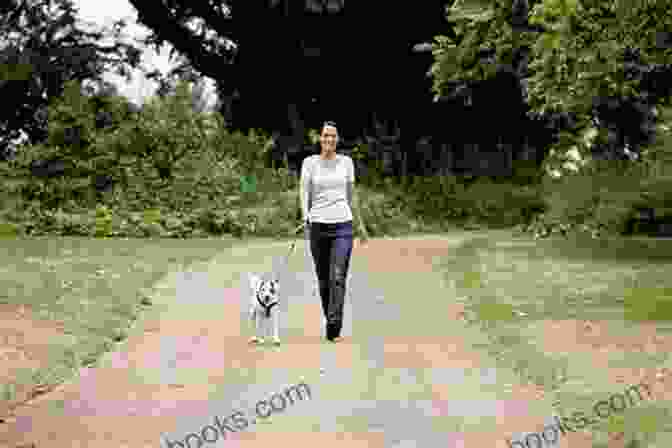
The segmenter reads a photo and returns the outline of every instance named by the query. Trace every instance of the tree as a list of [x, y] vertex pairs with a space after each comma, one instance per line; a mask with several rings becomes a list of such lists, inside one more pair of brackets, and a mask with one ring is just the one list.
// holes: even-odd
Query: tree
[[[147, 42], [159, 45], [169, 41], [177, 52], [185, 56], [200, 75], [215, 80], [224, 115], [231, 127], [245, 131], [258, 128], [293, 136], [294, 145], [301, 146], [307, 128], [319, 128], [322, 121], [332, 118], [339, 123], [345, 140], [353, 139], [372, 126], [374, 114], [380, 119], [401, 121], [405, 139], [419, 132], [414, 128], [425, 119], [414, 106], [423, 101], [431, 105], [431, 86], [424, 77], [431, 61], [413, 52], [414, 45], [431, 39], [444, 26], [443, 0], [409, 3], [374, 0], [348, 3], [347, 14], [343, 0], [252, 0], [241, 2], [213, 3], [207, 0], [130, 0], [138, 12], [138, 19], [153, 32]], [[422, 27], [408, 26], [408, 22], [423, 23]], [[371, 39], [375, 35], [383, 39]]]
[[[535, 115], [564, 114], [567, 122], [554, 145], [555, 161], [561, 161], [569, 149], [579, 149], [584, 156], [590, 156], [593, 148], [611, 142], [611, 150], [622, 149], [628, 144], [632, 148], [650, 142], [655, 107], [669, 103], [672, 91], [671, 81], [672, 47], [665, 44], [668, 30], [672, 28], [672, 15], [668, 0], [538, 0], [530, 2], [518, 0], [457, 0], [447, 11], [457, 36], [436, 36], [433, 52], [435, 59], [432, 69], [436, 97], [451, 95], [456, 83], [493, 78], [500, 67], [510, 67], [524, 75], [526, 100]], [[616, 105], [619, 112], [630, 109], [630, 127], [609, 115], [605, 102]], [[494, 50], [494, 64], [482, 63], [478, 56], [483, 49]], [[529, 51], [529, 61], [516, 68], [521, 50]], [[586, 138], [598, 130], [596, 138]]]
[[[133, 45], [120, 42], [120, 36], [126, 24], [122, 21], [117, 22], [111, 31], [83, 31], [76, 26], [77, 11], [71, 0], [8, 0], [3, 2], [0, 17], [0, 94], [3, 99], [3, 107], [0, 111], [0, 153], [5, 153], [11, 141], [24, 131], [30, 144], [40, 143], [48, 136], [46, 109], [50, 99], [59, 97], [63, 93], [64, 85], [69, 80], [100, 81], [106, 71], [113, 69], [121, 76], [130, 77], [129, 67], [137, 67], [140, 62], [140, 50]], [[114, 40], [113, 44], [104, 45], [99, 42], [110, 35]]]
[[192, 109], [197, 112], [201, 112], [206, 111], [208, 102], [206, 92], [206, 81], [190, 63], [188, 59], [181, 54], [177, 59], [177, 66], [172, 69], [166, 74], [162, 74], [158, 69], [145, 74], [146, 79], [151, 79], [158, 82], [159, 86], [155, 94], [161, 97], [166, 97], [177, 92], [178, 85], [185, 82], [189, 84], [192, 97]]

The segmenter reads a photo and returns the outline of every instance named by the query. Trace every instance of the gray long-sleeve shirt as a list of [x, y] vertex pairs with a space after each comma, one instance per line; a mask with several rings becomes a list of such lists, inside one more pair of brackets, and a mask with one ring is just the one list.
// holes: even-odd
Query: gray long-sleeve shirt
[[318, 155], [312, 155], [304, 159], [301, 168], [300, 191], [302, 214], [304, 222], [307, 218], [310, 222], [335, 223], [352, 221], [353, 217], [351, 208], [352, 198], [352, 187], [355, 181], [354, 164], [351, 158], [347, 155], [337, 154], [334, 160], [324, 160]]

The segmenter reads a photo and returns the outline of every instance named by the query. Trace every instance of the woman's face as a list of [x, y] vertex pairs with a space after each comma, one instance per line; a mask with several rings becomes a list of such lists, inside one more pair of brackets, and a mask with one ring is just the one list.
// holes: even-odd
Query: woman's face
[[322, 151], [328, 154], [335, 152], [336, 147], [338, 140], [338, 134], [336, 128], [329, 126], [323, 127], [320, 140]]

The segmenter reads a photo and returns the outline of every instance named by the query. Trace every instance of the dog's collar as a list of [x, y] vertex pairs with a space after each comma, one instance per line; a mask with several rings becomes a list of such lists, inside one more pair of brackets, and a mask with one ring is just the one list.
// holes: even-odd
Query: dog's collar
[[267, 304], [262, 301], [259, 296], [259, 292], [257, 290], [256, 297], [257, 301], [260, 306], [264, 309], [264, 313], [266, 317], [270, 317], [270, 313], [273, 306], [277, 305], [280, 302], [276, 301], [275, 301], [269, 304]]

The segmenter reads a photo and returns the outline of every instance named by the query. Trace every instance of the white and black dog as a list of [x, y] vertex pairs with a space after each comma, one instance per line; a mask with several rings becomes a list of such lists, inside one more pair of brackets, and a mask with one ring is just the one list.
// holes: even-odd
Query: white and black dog
[[279, 305], [280, 301], [279, 292], [279, 282], [275, 279], [263, 279], [259, 276], [255, 274], [249, 274], [249, 279], [251, 291], [251, 297], [249, 310], [251, 322], [256, 334], [250, 339], [249, 343], [264, 343], [264, 329], [272, 329], [272, 340], [275, 345], [280, 345], [279, 332]]

